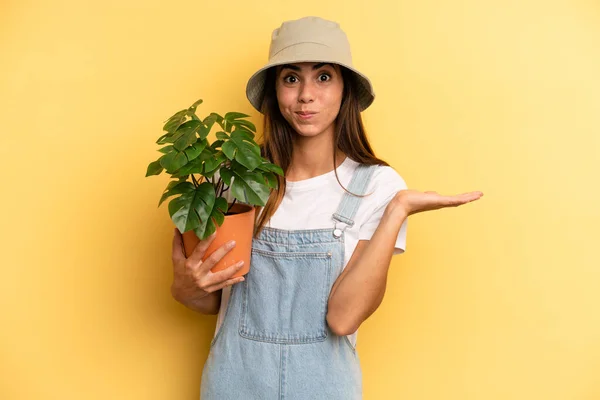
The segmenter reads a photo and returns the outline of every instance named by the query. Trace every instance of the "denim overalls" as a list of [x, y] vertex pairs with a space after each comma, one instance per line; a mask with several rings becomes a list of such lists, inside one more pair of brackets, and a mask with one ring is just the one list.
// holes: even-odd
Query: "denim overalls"
[[[257, 239], [253, 240], [251, 266], [244, 282], [232, 286], [231, 293], [222, 324], [212, 341], [208, 358], [204, 366], [201, 383], [201, 400], [362, 400], [362, 374], [358, 355], [346, 336], [337, 336], [330, 329], [326, 321], [327, 304], [331, 288], [342, 270], [344, 259], [344, 229], [354, 224], [353, 219], [362, 198], [345, 193], [333, 218], [331, 229], [300, 230], [283, 230], [265, 227]], [[358, 165], [347, 189], [352, 193], [364, 194], [375, 166]]]

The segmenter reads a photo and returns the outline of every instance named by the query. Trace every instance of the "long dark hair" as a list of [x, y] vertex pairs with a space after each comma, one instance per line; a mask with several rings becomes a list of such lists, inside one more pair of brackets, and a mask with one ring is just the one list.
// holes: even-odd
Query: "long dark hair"
[[[344, 86], [341, 107], [335, 124], [333, 154], [333, 163], [337, 182], [343, 187], [335, 170], [337, 149], [341, 150], [349, 158], [361, 164], [374, 165], [388, 165], [386, 162], [376, 157], [368, 141], [360, 112], [358, 97], [358, 83], [353, 72], [340, 65]], [[266, 71], [265, 94], [261, 106], [261, 110], [264, 116], [263, 123], [263, 134], [261, 148], [264, 157], [282, 168], [285, 173], [288, 169], [292, 158], [294, 130], [280, 112], [276, 92], [276, 68], [272, 67]], [[286, 188], [285, 177], [278, 176], [279, 188], [273, 191], [256, 222], [255, 236], [257, 236], [276, 211], [284, 196]]]

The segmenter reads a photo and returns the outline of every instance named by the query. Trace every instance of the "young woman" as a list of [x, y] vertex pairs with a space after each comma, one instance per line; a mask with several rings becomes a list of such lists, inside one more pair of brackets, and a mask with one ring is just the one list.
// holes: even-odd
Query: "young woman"
[[202, 263], [202, 257], [213, 238], [201, 241], [187, 260], [183, 255], [180, 233], [176, 229], [173, 244], [174, 282], [172, 288], [173, 296], [185, 305], [202, 313], [219, 314], [216, 331], [202, 376], [201, 400], [300, 399], [350, 400], [362, 398], [362, 375], [356, 347], [356, 335], [359, 327], [379, 306], [384, 296], [387, 274], [392, 255], [402, 253], [405, 248], [407, 216], [415, 213], [464, 204], [482, 197], [481, 191], [454, 196], [409, 190], [401, 176], [373, 153], [366, 136], [360, 113], [372, 103], [374, 95], [369, 79], [353, 67], [348, 39], [337, 23], [313, 16], [284, 23], [273, 32], [268, 63], [248, 80], [247, 96], [254, 107], [264, 115], [263, 153], [286, 172], [278, 190], [273, 192], [266, 206], [260, 210], [253, 247], [250, 271], [245, 277], [230, 279], [241, 265], [215, 273], [209, 271], [233, 246], [224, 246]]

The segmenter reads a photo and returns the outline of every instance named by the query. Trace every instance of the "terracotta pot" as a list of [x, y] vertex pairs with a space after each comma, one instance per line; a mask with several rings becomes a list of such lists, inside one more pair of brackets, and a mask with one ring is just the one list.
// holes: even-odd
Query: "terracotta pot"
[[[223, 224], [217, 228], [216, 237], [207, 250], [203, 258], [204, 261], [216, 250], [230, 240], [236, 240], [236, 246], [223, 257], [211, 270], [213, 273], [224, 269], [240, 261], [244, 261], [243, 267], [235, 274], [231, 277], [238, 277], [248, 273], [250, 266], [252, 238], [254, 228], [255, 208], [249, 205], [235, 203], [229, 210], [230, 215], [226, 215]], [[199, 239], [193, 230], [182, 233], [186, 256], [192, 253]]]

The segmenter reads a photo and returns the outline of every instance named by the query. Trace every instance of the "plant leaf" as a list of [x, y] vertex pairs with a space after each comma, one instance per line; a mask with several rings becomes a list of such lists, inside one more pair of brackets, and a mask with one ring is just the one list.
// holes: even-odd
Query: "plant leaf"
[[229, 121], [233, 121], [237, 119], [249, 117], [251, 116], [249, 115], [237, 112], [229, 112], [225, 114], [224, 119]]
[[256, 128], [254, 124], [252, 122], [245, 120], [235, 120], [237, 121], [232, 121], [232, 125], [233, 125], [238, 128], [243, 127], [244, 127], [248, 129], [253, 132], [256, 132]]
[[224, 213], [219, 210], [216, 208], [214, 208], [211, 217], [218, 226], [221, 226], [223, 223], [225, 218]]
[[228, 186], [232, 185], [231, 184], [231, 180], [233, 175], [231, 170], [225, 166], [220, 169], [220, 176], [224, 183]]
[[223, 197], [220, 197], [215, 200], [215, 207], [222, 211], [224, 213], [226, 213], [228, 210], [228, 204], [227, 200]]
[[229, 160], [234, 160], [235, 158], [235, 153], [237, 149], [237, 147], [235, 143], [231, 141], [227, 141], [222, 144], [221, 149], [221, 150], [226, 156]]
[[191, 131], [183, 135], [178, 139], [174, 142], [174, 148], [180, 151], [182, 151], [188, 147], [189, 146], [196, 142], [197, 139], [195, 131]]
[[278, 182], [277, 178], [275, 174], [271, 172], [267, 173], [264, 174], [264, 175], [267, 180], [267, 183], [270, 188], [277, 189], [278, 187]]
[[233, 180], [231, 185], [232, 195], [239, 200], [247, 204], [264, 206], [271, 192], [265, 182], [261, 183], [255, 181], [255, 175], [248, 171], [238, 170], [232, 170]]
[[159, 175], [163, 170], [163, 168], [160, 163], [160, 160], [156, 160], [148, 165], [145, 177], [151, 176], [154, 175]]
[[254, 134], [251, 132], [247, 130], [243, 129], [237, 129], [232, 132], [231, 136], [232, 140], [237, 141], [235, 142], [242, 141], [247, 141], [258, 147], [258, 145], [254, 140]]
[[206, 146], [201, 153], [198, 158], [203, 162], [211, 158], [216, 152], [218, 151], [213, 149], [209, 146]]
[[211, 144], [211, 148], [216, 149], [222, 146], [222, 144], [226, 141], [222, 140], [216, 140]]
[[190, 134], [191, 132], [195, 133], [202, 125], [202, 123], [198, 121], [194, 120], [189, 120], [181, 125], [174, 134], [174, 135], [168, 138], [168, 141], [172, 143], [178, 140], [182, 136]]
[[185, 232], [194, 229], [200, 239], [206, 238], [205, 233], [207, 225], [212, 223], [210, 217], [215, 204], [216, 196], [212, 183], [204, 182], [192, 191], [183, 194], [179, 197], [172, 200], [169, 204], [169, 212], [174, 223], [181, 232]]
[[226, 120], [225, 119], [222, 126], [226, 133], [231, 133], [232, 129], [232, 126], [230, 121]]
[[254, 142], [251, 135], [248, 131], [238, 130], [236, 129], [231, 135], [230, 140], [225, 142], [221, 147], [221, 148], [229, 160], [234, 160], [243, 165], [249, 170], [253, 170], [260, 165], [263, 161], [260, 155], [260, 146]]
[[235, 155], [235, 160], [239, 163], [243, 165], [247, 168], [252, 171], [261, 164], [261, 160], [260, 156], [256, 154], [255, 150], [257, 147], [245, 141], [233, 141], [237, 146], [237, 151]]
[[216, 121], [223, 129], [223, 121], [224, 121], [223, 117], [218, 114], [213, 112], [203, 121], [209, 121], [204, 123], [207, 124], [205, 125], [212, 127]]
[[203, 101], [204, 100], [200, 99], [198, 100], [188, 108], [188, 115], [195, 113], [197, 106], [203, 103]]
[[197, 236], [203, 239], [205, 239], [217, 230], [214, 222], [211, 217], [207, 222], [207, 224], [201, 227], [196, 228], [195, 231]]
[[167, 154], [166, 154], [160, 158], [160, 165], [164, 167], [168, 173], [172, 173], [176, 171], [183, 166], [188, 163], [187, 158], [183, 152], [173, 151]]
[[213, 177], [218, 170], [219, 169], [213, 169], [215, 170], [211, 170], [204, 172], [200, 173], [207, 178], [213, 178]]
[[201, 139], [206, 139], [209, 133], [211, 128], [209, 126], [203, 125], [199, 128], [198, 133], [198, 137]]
[[274, 164], [267, 162], [263, 162], [258, 168], [259, 170], [264, 171], [273, 172], [281, 176], [285, 175], [284, 174], [282, 169], [278, 166]]
[[163, 144], [168, 143], [168, 140], [166, 140], [174, 134], [170, 132], [169, 132], [159, 137], [159, 139], [155, 142], [158, 144]]
[[196, 158], [197, 158], [207, 145], [208, 141], [204, 140], [197, 139], [196, 142], [189, 147], [185, 149], [185, 153], [187, 157], [190, 161]]
[[163, 130], [172, 133], [176, 131], [177, 129], [186, 119], [187, 110], [181, 110], [176, 113], [168, 119], [163, 127]]
[[255, 182], [262, 185], [267, 185], [267, 181], [265, 176], [262, 172], [256, 171], [243, 171], [246, 177], [246, 180], [254, 181]]
[[[211, 217], [218, 226], [222, 225], [225, 219], [225, 215], [224, 215], [227, 211], [228, 205], [226, 199], [222, 197], [218, 197], [215, 202], [215, 205], [211, 214]], [[209, 235], [213, 233], [211, 232]]]
[[205, 161], [205, 172], [213, 171], [217, 169], [226, 158], [223, 152], [218, 151], [214, 156], [210, 158]]
[[159, 201], [158, 206], [159, 206], [169, 197], [179, 194], [187, 193], [192, 191], [195, 189], [194, 185], [190, 182], [171, 181], [164, 192]]
[[182, 167], [178, 170], [172, 173], [172, 177], [178, 177], [180, 178], [187, 175], [195, 173], [201, 174], [202, 172], [203, 164], [201, 160], [197, 157]]
[[221, 131], [218, 131], [216, 134], [217, 139], [221, 139], [224, 140], [229, 139], [229, 135], [225, 132]]
[[202, 121], [204, 125], [211, 127], [213, 126], [216, 121], [217, 117], [214, 113], [212, 113], [208, 116]]
[[173, 145], [168, 145], [159, 149], [157, 150], [160, 152], [165, 154], [173, 150]]

